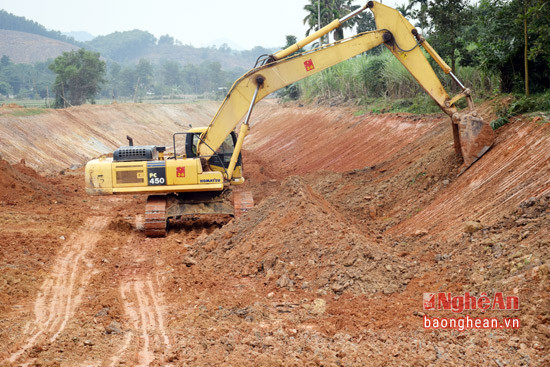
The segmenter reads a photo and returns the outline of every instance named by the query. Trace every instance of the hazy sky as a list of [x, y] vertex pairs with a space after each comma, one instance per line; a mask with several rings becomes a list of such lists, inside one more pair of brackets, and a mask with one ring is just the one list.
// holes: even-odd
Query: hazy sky
[[[228, 39], [246, 49], [259, 45], [266, 47], [279, 47], [285, 44], [285, 36], [291, 34], [300, 38], [304, 36], [306, 29], [302, 21], [306, 14], [302, 7], [310, 1], [304, 0], [178, 0], [152, 0], [148, 1], [136, 0], [0, 0], [0, 8], [14, 14], [37, 22], [48, 28], [63, 32], [78, 31], [87, 31], [95, 36], [108, 34], [117, 31], [137, 29], [146, 30], [158, 37], [165, 34], [169, 34], [184, 44], [190, 44], [194, 46], [206, 46], [212, 42], [221, 39]], [[407, 0], [384, 0], [384, 4], [392, 6], [407, 2]], [[362, 5], [368, 0], [356, 1], [355, 4]]]

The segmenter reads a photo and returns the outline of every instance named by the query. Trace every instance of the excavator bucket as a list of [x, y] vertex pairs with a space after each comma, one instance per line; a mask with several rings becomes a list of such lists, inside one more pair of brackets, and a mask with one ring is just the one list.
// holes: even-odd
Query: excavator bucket
[[463, 165], [461, 166], [459, 174], [461, 174], [490, 149], [494, 142], [494, 133], [489, 124], [485, 123], [476, 111], [463, 111], [454, 114], [452, 118], [453, 124], [453, 133], [456, 153], [463, 158]]

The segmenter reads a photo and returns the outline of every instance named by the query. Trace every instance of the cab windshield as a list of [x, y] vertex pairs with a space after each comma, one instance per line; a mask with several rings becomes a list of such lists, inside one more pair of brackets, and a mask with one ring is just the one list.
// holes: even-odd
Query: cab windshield
[[[217, 152], [223, 163], [224, 167], [228, 167], [233, 153], [234, 148], [233, 139], [232, 135], [228, 135], [220, 147]], [[199, 138], [200, 134], [196, 133], [193, 137], [193, 152], [196, 156], [197, 152], [197, 146], [200, 140]], [[211, 164], [217, 165], [221, 166], [219, 160], [214, 156], [211, 160]]]

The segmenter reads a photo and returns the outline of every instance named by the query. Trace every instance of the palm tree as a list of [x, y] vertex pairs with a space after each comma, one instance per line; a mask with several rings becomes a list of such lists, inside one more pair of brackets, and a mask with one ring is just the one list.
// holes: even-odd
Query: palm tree
[[[341, 18], [350, 12], [358, 8], [359, 6], [351, 4], [352, 0], [310, 0], [310, 3], [305, 5], [303, 9], [308, 12], [307, 16], [303, 19], [304, 24], [310, 26], [306, 32], [306, 36], [328, 24], [335, 19]], [[343, 38], [343, 28], [349, 27], [353, 27], [355, 23], [351, 22], [334, 31], [334, 39], [338, 40]], [[320, 40], [321, 44], [328, 42], [328, 35]]]
[[[326, 4], [329, 1], [325, 0], [310, 0], [310, 4], [305, 4], [304, 8], [308, 13], [303, 20], [304, 24], [309, 26], [306, 32], [306, 36], [309, 36], [309, 34], [320, 29], [324, 25], [326, 25], [327, 12], [328, 12]], [[319, 41], [323, 44], [323, 38]]]

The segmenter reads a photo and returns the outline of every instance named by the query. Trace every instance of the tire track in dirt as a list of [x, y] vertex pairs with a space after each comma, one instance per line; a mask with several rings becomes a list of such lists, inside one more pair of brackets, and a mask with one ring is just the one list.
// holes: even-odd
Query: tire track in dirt
[[[120, 286], [120, 291], [123, 307], [131, 326], [131, 330], [126, 333], [123, 345], [111, 359], [110, 366], [116, 366], [120, 360], [130, 360], [134, 365], [147, 366], [158, 357], [163, 359], [172, 348], [172, 344], [166, 330], [163, 312], [164, 304], [163, 298], [156, 289], [158, 287], [149, 276], [141, 279], [122, 282]], [[132, 344], [136, 347], [130, 348]], [[159, 351], [162, 355], [158, 356]]]
[[[166, 360], [173, 347], [169, 333], [165, 325], [164, 309], [167, 307], [162, 294], [159, 290], [160, 286], [158, 274], [146, 261], [155, 257], [151, 252], [152, 247], [144, 246], [136, 246], [136, 235], [129, 237], [125, 247], [126, 253], [131, 254], [130, 267], [124, 271], [125, 275], [120, 280], [119, 290], [120, 294], [120, 302], [126, 316], [129, 329], [125, 333], [122, 344], [104, 364], [111, 366], [117, 366], [122, 361], [128, 361], [131, 365], [142, 366], [147, 366], [154, 362], [159, 362], [163, 365], [168, 365]], [[135, 223], [138, 224], [142, 218], [138, 216]]]
[[52, 271], [46, 279], [41, 287], [33, 306], [34, 320], [25, 325], [26, 335], [17, 348], [6, 361], [13, 364], [21, 358], [25, 352], [42, 341], [51, 342], [56, 340], [74, 314], [81, 301], [84, 292], [92, 274], [92, 266], [86, 260], [86, 256], [101, 237], [102, 231], [107, 226], [108, 218], [102, 217], [90, 217], [80, 229], [76, 231], [61, 249], [58, 255]]

